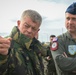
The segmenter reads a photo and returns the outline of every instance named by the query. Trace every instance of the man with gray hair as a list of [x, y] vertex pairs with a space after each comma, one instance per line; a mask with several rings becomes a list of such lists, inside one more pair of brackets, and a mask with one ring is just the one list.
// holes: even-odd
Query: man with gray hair
[[37, 12], [33, 10], [25, 10], [22, 14], [21, 18], [19, 18], [21, 19], [17, 21], [17, 26], [15, 26], [12, 30], [10, 35], [8, 36], [12, 38], [8, 38], [8, 37], [6, 38], [0, 37], [0, 75], [44, 75], [44, 68], [42, 58], [43, 55], [46, 56], [46, 50], [44, 50], [43, 46], [41, 44], [35, 37], [35, 36], [38, 32], [40, 30], [40, 26], [42, 21], [42, 19], [41, 15]]

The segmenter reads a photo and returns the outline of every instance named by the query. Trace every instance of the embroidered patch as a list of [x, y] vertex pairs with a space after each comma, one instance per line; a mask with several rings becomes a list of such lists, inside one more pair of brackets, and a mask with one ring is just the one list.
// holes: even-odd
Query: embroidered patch
[[75, 55], [76, 53], [76, 45], [70, 45], [69, 44], [68, 49], [70, 55]]
[[57, 42], [53, 42], [53, 43], [50, 49], [53, 50], [53, 51], [58, 49], [58, 43]]

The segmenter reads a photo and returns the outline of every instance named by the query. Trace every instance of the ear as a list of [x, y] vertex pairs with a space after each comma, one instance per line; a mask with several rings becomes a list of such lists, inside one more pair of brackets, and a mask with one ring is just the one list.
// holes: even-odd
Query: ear
[[18, 20], [17, 22], [18, 28], [20, 25], [20, 20]]
[[39, 35], [38, 30], [35, 35], [35, 38], [38, 39], [38, 33]]
[[37, 31], [37, 34], [40, 30], [39, 28]]
[[40, 30], [39, 28], [36, 33], [37, 34]]
[[38, 29], [36, 33], [37, 34], [38, 33], [40, 29]]

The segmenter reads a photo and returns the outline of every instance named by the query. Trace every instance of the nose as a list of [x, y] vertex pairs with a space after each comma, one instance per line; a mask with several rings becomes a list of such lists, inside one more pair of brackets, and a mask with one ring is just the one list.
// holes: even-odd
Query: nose
[[26, 30], [30, 33], [32, 32], [32, 28], [31, 27]]
[[73, 21], [71, 19], [68, 21], [70, 25], [71, 23], [72, 25]]

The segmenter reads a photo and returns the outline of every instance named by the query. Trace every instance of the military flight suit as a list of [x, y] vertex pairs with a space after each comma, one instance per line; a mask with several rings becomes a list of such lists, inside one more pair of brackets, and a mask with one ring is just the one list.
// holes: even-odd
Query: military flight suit
[[46, 52], [43, 48], [39, 41], [38, 40], [34, 38], [35, 39], [31, 39], [20, 33], [17, 27], [15, 26], [12, 31], [10, 36], [12, 37], [11, 47], [10, 47], [8, 55], [3, 56], [5, 55], [0, 55], [0, 75], [44, 75], [44, 67], [42, 59], [42, 55], [45, 55], [46, 53]]
[[58, 41], [53, 42], [51, 49], [52, 55], [55, 63], [57, 74], [58, 75], [76, 75], [76, 39], [73, 39], [69, 33], [67, 32], [62, 35], [58, 36]]

